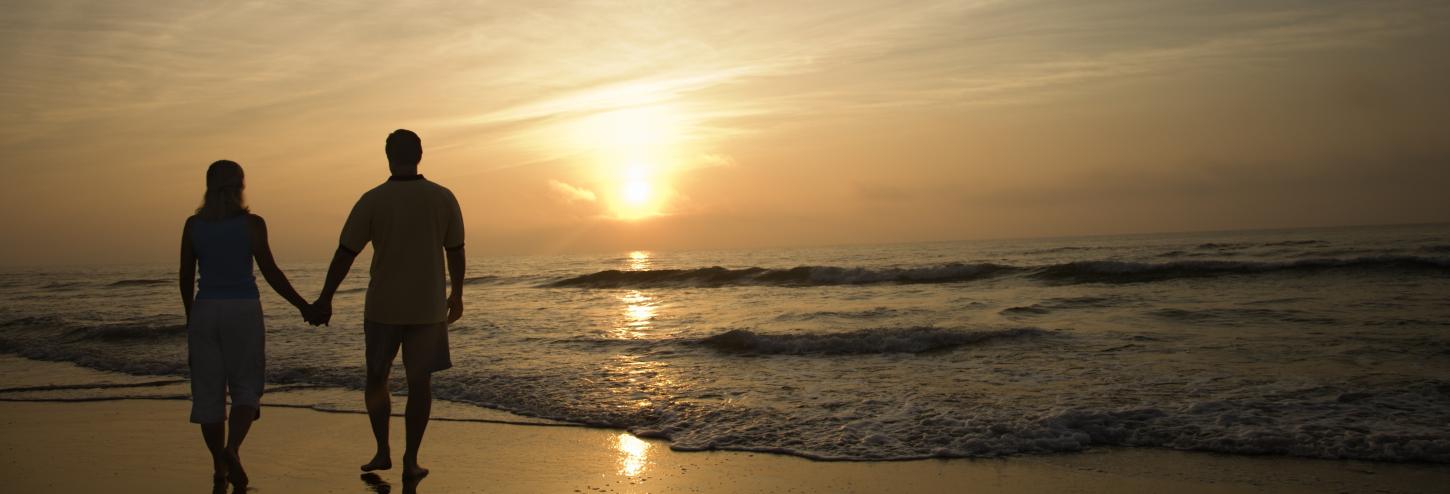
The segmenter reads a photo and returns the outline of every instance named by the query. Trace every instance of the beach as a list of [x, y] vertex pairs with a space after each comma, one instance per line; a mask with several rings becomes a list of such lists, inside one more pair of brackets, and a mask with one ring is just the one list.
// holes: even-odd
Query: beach
[[[497, 412], [623, 430], [665, 440], [680, 450], [772, 451], [818, 460], [888, 460], [1066, 454], [1107, 447], [1137, 447], [1234, 454], [1450, 464], [1450, 332], [1450, 256], [1450, 225], [1424, 225], [734, 251], [643, 252], [477, 259], [465, 276], [465, 317], [448, 328], [453, 367], [434, 376], [434, 393], [457, 419]], [[190, 373], [173, 265], [120, 265], [0, 272], [0, 352], [154, 379], [183, 379]], [[330, 326], [311, 327], [279, 296], [264, 292], [268, 403], [360, 411], [356, 396], [324, 390], [361, 390], [366, 272], [359, 272], [341, 287]], [[326, 265], [302, 264], [287, 273], [304, 291], [321, 285]], [[144, 388], [96, 390], [113, 399]]]
[[[536, 492], [1422, 492], [1450, 483], [1450, 338], [1449, 224], [742, 251], [664, 252], [486, 259], [466, 273], [468, 315], [448, 329], [454, 367], [434, 375], [435, 407], [421, 462], [435, 471], [418, 490]], [[190, 491], [210, 485], [210, 469], [197, 426], [186, 422], [189, 396], [186, 334], [177, 306], [172, 266], [122, 266], [0, 271], [0, 422], [4, 431], [3, 475], [23, 492]], [[365, 483], [357, 469], [373, 450], [361, 399], [363, 294], [368, 280], [360, 273], [341, 289], [331, 326], [309, 327], [274, 294], [265, 293], [267, 368], [263, 415], [243, 449], [257, 491], [346, 492], [404, 488], [395, 470]], [[325, 266], [305, 265], [289, 273], [301, 286], [318, 286]], [[394, 412], [404, 411], [403, 371], [393, 373]], [[395, 463], [401, 458], [402, 419], [393, 421]]]
[[[823, 462], [782, 455], [742, 452], [674, 452], [662, 441], [637, 439], [621, 431], [609, 429], [437, 421], [430, 425], [422, 460], [434, 472], [413, 487], [419, 492], [636, 492], [1170, 492], [1181, 493], [1274, 492], [1432, 492], [1450, 482], [1450, 466], [1236, 456], [1146, 449], [1107, 449], [1067, 455], [881, 462]], [[210, 464], [195, 426], [185, 422], [187, 402], [176, 400], [123, 400], [84, 403], [0, 402], [0, 473], [9, 492], [196, 492], [210, 487]], [[396, 470], [383, 472], [371, 483], [362, 479], [357, 466], [369, 456], [372, 444], [364, 415], [267, 406], [242, 450], [252, 481], [250, 492], [405, 492], [405, 487]], [[393, 444], [401, 445], [401, 420], [395, 420]]]

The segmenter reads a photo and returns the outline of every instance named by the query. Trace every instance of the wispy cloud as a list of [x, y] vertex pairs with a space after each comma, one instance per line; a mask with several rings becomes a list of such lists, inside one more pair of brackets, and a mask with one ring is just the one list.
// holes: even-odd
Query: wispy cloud
[[571, 203], [578, 202], [587, 202], [591, 203], [597, 201], [597, 196], [593, 191], [579, 187], [557, 180], [550, 180], [549, 185], [557, 194], [567, 202]]
[[[1156, 148], [1184, 168], [1207, 169], [1209, 161], [1281, 164], [1291, 157], [1307, 164], [1346, 148], [1379, 159], [1388, 150], [1438, 163], [1445, 153], [1433, 119], [1450, 104], [1441, 88], [1450, 71], [1441, 48], [1450, 38], [1450, 3], [1439, 0], [1154, 1], [988, 0], [746, 2], [606, 1], [454, 2], [450, 1], [330, 2], [150, 0], [146, 2], [20, 0], [7, 3], [0, 19], [0, 144], [10, 176], [0, 191], [0, 207], [15, 211], [43, 204], [66, 218], [96, 218], [72, 232], [129, 224], [121, 214], [192, 205], [197, 191], [168, 187], [136, 193], [114, 186], [125, 181], [172, 179], [218, 157], [239, 157], [258, 180], [257, 198], [266, 197], [266, 185], [294, 187], [270, 197], [299, 211], [329, 208], [376, 178], [383, 134], [398, 126], [419, 130], [428, 145], [430, 176], [452, 178], [509, 200], [495, 221], [537, 226], [562, 215], [609, 208], [629, 167], [645, 168], [658, 197], [707, 213], [849, 210], [841, 203], [918, 207], [918, 190], [955, 198], [967, 185], [988, 198], [993, 190], [1041, 190], [1048, 178], [1082, 183], [1083, 196], [1103, 191], [1101, 168], [1128, 172], [1157, 165], [1143, 149]], [[1156, 124], [1130, 111], [1165, 112], [1164, 108], [1127, 108], [1157, 98], [1201, 113], [1217, 102], [1242, 103], [1213, 119], [1193, 120], [1175, 141], [1110, 143]], [[1367, 100], [1288, 93], [1342, 73], [1384, 98]], [[1227, 150], [1206, 136], [1237, 134], [1246, 122], [1293, 137]], [[634, 111], [666, 115], [637, 131], [611, 132], [609, 115]], [[26, 239], [61, 221], [15, 216], [0, 227]], [[1073, 150], [1048, 149], [1038, 132], [1055, 125], [1058, 139], [1077, 140]], [[1265, 102], [1279, 106], [1271, 123], [1239, 118]], [[651, 142], [640, 160], [609, 140]], [[61, 188], [93, 202], [45, 203]], [[542, 192], [558, 197], [546, 209], [527, 203]], [[1215, 91], [1220, 80], [1245, 93], [1229, 98]], [[1059, 173], [1047, 178], [1028, 166], [1044, 163]], [[579, 128], [603, 127], [580, 146]], [[95, 203], [118, 204], [97, 215]], [[1145, 177], [1145, 188], [1168, 179]], [[1316, 89], [1330, 94], [1336, 80]]]
[[260, 2], [224, 8], [177, 2], [148, 3], [148, 9], [122, 8], [106, 1], [77, 10], [48, 7], [46, 2], [24, 2], [14, 7], [0, 31], [8, 75], [0, 90], [10, 117], [0, 121], [0, 136], [9, 140], [45, 134], [76, 122], [195, 111], [268, 119], [355, 114], [352, 105], [456, 133], [538, 148], [566, 121], [627, 107], [668, 103], [687, 109], [692, 137], [703, 141], [752, 131], [751, 123], [767, 119], [810, 119], [812, 115], [917, 105], [994, 104], [1041, 100], [1093, 81], [1142, 77], [1361, 43], [1425, 27], [1425, 8], [1445, 12], [1433, 2], [1304, 2], [1212, 8], [1208, 2], [1186, 2], [1166, 8], [1153, 1], [1119, 3], [952, 1], [895, 3], [867, 2], [677, 4], [645, 9], [610, 3], [532, 2], [526, 4], [459, 7], [439, 2], [404, 2], [381, 8], [357, 8], [345, 3], [312, 5], [304, 10], [285, 2]]
[[[848, 1], [824, 6], [780, 6], [684, 7], [658, 18], [624, 16], [608, 10], [586, 12], [605, 19], [583, 36], [618, 48], [616, 40], [634, 38], [627, 30], [649, 25], [648, 35], [626, 47], [623, 58], [600, 58], [601, 50], [553, 45], [552, 62], [538, 62], [561, 69], [540, 74], [536, 67], [515, 76], [542, 89], [489, 111], [443, 117], [440, 126], [508, 128], [506, 140], [518, 145], [550, 150], [569, 121], [627, 107], [670, 104], [686, 109], [688, 136], [701, 143], [757, 131], [762, 125], [863, 113], [885, 108], [1032, 103], [1092, 89], [1092, 84], [1168, 76], [1185, 71], [1231, 70], [1244, 64], [1272, 64], [1304, 53], [1367, 44], [1426, 29], [1422, 10], [1344, 3], [1300, 2], [1215, 9], [1209, 2], [1191, 2], [1166, 9], [1153, 2], [1122, 2], [1102, 5], [1067, 2], [922, 2], [905, 6]], [[725, 30], [714, 18], [748, 19]], [[578, 22], [567, 15], [557, 21], [568, 27]], [[1424, 2], [1402, 2], [1401, 7], [1426, 6]]]

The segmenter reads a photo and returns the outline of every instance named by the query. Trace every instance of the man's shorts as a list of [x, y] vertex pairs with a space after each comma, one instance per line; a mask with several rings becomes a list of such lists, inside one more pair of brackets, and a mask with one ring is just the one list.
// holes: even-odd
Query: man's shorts
[[386, 375], [390, 372], [391, 366], [401, 347], [404, 367], [412, 371], [422, 371], [430, 373], [448, 369], [452, 366], [447, 336], [447, 323], [443, 322], [436, 323], [396, 325], [365, 321], [364, 325], [366, 345], [366, 362], [367, 370], [370, 375]]
[[229, 392], [233, 406], [259, 406], [265, 375], [265, 333], [262, 309], [258, 299], [199, 299], [194, 302], [187, 330], [187, 340], [191, 378], [192, 406], [190, 422], [206, 424], [221, 422], [226, 419], [225, 398]]

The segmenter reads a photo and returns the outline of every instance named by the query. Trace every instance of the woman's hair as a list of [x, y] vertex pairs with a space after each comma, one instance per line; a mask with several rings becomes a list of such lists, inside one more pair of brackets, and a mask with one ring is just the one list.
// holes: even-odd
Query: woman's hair
[[196, 210], [196, 214], [204, 220], [218, 220], [249, 212], [243, 192], [245, 186], [243, 170], [238, 163], [227, 160], [219, 160], [210, 165], [206, 174], [206, 190], [202, 203]]

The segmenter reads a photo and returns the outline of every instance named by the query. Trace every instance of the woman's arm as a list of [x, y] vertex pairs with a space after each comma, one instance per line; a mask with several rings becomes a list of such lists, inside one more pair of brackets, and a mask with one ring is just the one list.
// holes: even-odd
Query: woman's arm
[[276, 264], [269, 245], [265, 221], [259, 216], [252, 214], [249, 218], [249, 222], [252, 252], [258, 267], [264, 278], [275, 291], [290, 303], [305, 313], [310, 307], [307, 303], [295, 290], [285, 275]]
[[194, 295], [195, 283], [196, 259], [190, 236], [190, 232], [193, 216], [185, 222], [182, 234], [180, 253], [179, 286], [185, 313], [188, 323]]

